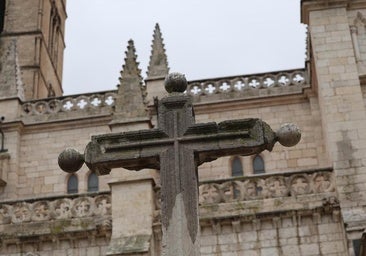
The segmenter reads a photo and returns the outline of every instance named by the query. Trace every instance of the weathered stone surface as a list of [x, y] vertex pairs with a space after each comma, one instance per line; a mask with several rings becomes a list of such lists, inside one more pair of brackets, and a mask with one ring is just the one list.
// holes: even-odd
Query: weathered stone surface
[[[199, 241], [198, 236], [199, 232], [198, 211], [198, 185], [197, 166], [205, 162], [210, 161], [222, 156], [237, 154], [244, 155], [257, 154], [266, 149], [271, 151], [276, 140], [275, 134], [267, 124], [258, 119], [249, 119], [226, 121], [219, 123], [195, 124], [192, 101], [191, 97], [181, 94], [186, 90], [187, 82], [183, 75], [174, 73], [167, 77], [165, 87], [171, 95], [159, 101], [158, 110], [158, 124], [159, 128], [151, 130], [143, 130], [132, 132], [94, 136], [85, 151], [85, 161], [89, 168], [100, 174], [107, 174], [111, 168], [121, 167], [134, 170], [146, 168], [160, 168], [161, 183], [162, 221], [163, 234], [162, 245], [162, 255], [199, 255]], [[281, 134], [283, 141], [285, 136]]]

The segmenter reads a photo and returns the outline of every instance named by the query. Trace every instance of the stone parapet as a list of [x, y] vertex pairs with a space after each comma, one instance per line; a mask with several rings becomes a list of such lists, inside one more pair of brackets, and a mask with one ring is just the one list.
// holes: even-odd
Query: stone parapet
[[[290, 70], [266, 73], [217, 78], [201, 80], [196, 80], [188, 82], [188, 86], [185, 93], [193, 97], [193, 102], [197, 104], [213, 103], [223, 101], [256, 99], [277, 96], [290, 95], [298, 93], [302, 93], [304, 89], [310, 88], [310, 84], [308, 76], [308, 71], [304, 69]], [[117, 97], [117, 91], [100, 92], [51, 98], [47, 98], [39, 100], [26, 101], [21, 103], [21, 119], [26, 123], [30, 123], [46, 121], [48, 122], [67, 119], [84, 118], [86, 113], [89, 118], [98, 115], [109, 115], [113, 112]]]
[[[231, 218], [236, 216], [253, 215], [271, 212], [282, 212], [298, 210], [311, 210], [316, 208], [331, 207], [338, 207], [338, 201], [334, 182], [334, 174], [331, 168], [318, 169], [302, 171], [268, 174], [217, 180], [207, 181], [200, 182], [199, 190], [200, 210], [200, 219], [217, 218]], [[160, 189], [156, 187], [156, 209], [160, 210]], [[156, 212], [157, 216], [160, 213]]]
[[62, 235], [66, 236], [74, 233], [84, 233], [87, 238], [87, 232], [98, 231], [98, 235], [110, 233], [111, 227], [111, 200], [109, 191], [108, 193], [87, 194], [83, 195], [65, 196], [27, 200], [2, 202], [0, 205], [0, 229], [2, 236], [2, 244], [11, 243], [20, 238], [33, 237], [42, 237], [42, 241], [55, 238], [60, 239]]
[[21, 110], [21, 115], [23, 119], [27, 120], [31, 120], [30, 116], [31, 117], [42, 116], [53, 116], [57, 115], [61, 118], [62, 117], [76, 116], [79, 115], [80, 117], [85, 116], [86, 113], [95, 114], [110, 114], [112, 108], [115, 104], [116, 97], [117, 93], [116, 91], [106, 91], [104, 92], [100, 92], [85, 94], [65, 96], [61, 97], [53, 98], [48, 98], [39, 100], [27, 101], [22, 103]]
[[266, 73], [234, 76], [192, 81], [188, 82], [188, 87], [186, 93], [193, 96], [194, 102], [210, 102], [216, 100], [245, 99], [259, 98], [301, 93], [306, 88], [310, 88], [308, 73], [308, 71], [304, 69], [296, 69], [294, 70], [290, 70]]
[[330, 168], [324, 168], [326, 169], [310, 170], [299, 172], [292, 172], [269, 174], [251, 176], [226, 179], [222, 180], [206, 181], [201, 182], [200, 187], [200, 205], [215, 203], [226, 203], [234, 201], [245, 201], [263, 199], [274, 198], [295, 197], [310, 194], [317, 194], [322, 193], [335, 192], [334, 181], [334, 174]]

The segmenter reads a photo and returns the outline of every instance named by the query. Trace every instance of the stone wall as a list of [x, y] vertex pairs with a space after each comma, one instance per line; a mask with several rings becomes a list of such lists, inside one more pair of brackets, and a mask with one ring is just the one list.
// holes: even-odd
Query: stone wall
[[344, 220], [349, 229], [353, 226], [365, 226], [365, 220], [366, 214], [364, 209], [365, 203], [364, 199], [365, 187], [365, 158], [366, 148], [365, 139], [366, 113], [360, 83], [357, 62], [355, 56], [355, 51], [351, 35], [347, 8], [343, 5], [336, 5], [331, 9], [320, 9], [309, 12], [309, 28], [312, 41], [314, 61], [316, 67], [320, 110], [322, 119], [326, 150], [335, 169], [342, 213]]

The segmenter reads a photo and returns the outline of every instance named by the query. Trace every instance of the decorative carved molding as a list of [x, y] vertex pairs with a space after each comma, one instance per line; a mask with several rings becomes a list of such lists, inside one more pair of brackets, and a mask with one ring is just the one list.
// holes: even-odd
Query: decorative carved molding
[[288, 93], [292, 93], [295, 89], [310, 88], [307, 71], [304, 69], [298, 69], [296, 70], [292, 70], [268, 73], [249, 75], [245, 75], [212, 79], [191, 81], [188, 83], [188, 87], [186, 93], [195, 97], [210, 96], [220, 94], [228, 94], [236, 93], [234, 98], [265, 97], [269, 95], [282, 95]]
[[[238, 201], [245, 201], [278, 198], [288, 198], [305, 195], [328, 193], [335, 193], [334, 174], [331, 169], [327, 168], [326, 169], [302, 171], [303, 172], [292, 172], [257, 175], [220, 180], [206, 181], [201, 182], [199, 188], [199, 201], [201, 206], [213, 204], [228, 203]], [[158, 186], [155, 189], [155, 206], [158, 211], [161, 207], [160, 198], [160, 190]], [[157, 215], [155, 219], [159, 219]]]
[[345, 8], [346, 10], [365, 9], [366, 7], [366, 2], [363, 0], [331, 0], [333, 1], [325, 0], [302, 0], [301, 3], [301, 22], [305, 24], [309, 24], [309, 12], [336, 8]]
[[105, 92], [82, 95], [78, 95], [55, 98], [50, 98], [39, 100], [32, 101], [28, 101], [23, 103], [21, 108], [22, 112], [22, 116], [31, 116], [51, 114], [56, 114], [61, 112], [84, 111], [84, 112], [93, 109], [97, 109], [106, 108], [111, 109], [115, 105], [116, 95], [117, 95], [116, 91], [107, 91]]
[[242, 201], [262, 199], [284, 197], [290, 197], [309, 194], [314, 194], [331, 192], [335, 192], [334, 181], [334, 176], [332, 171], [320, 171], [318, 172], [309, 172], [278, 174], [273, 176], [265, 175], [237, 178], [228, 180], [203, 183], [199, 186], [200, 192], [200, 204], [225, 203], [236, 201]]
[[110, 225], [111, 211], [111, 199], [109, 194], [103, 194], [95, 196], [83, 196], [75, 198], [60, 198], [52, 200], [48, 200], [46, 199], [33, 202], [24, 202], [4, 203], [0, 205], [0, 224], [15, 224], [37, 222], [42, 222], [54, 220], [62, 220], [89, 217], [96, 217], [101, 224]]
[[[300, 92], [305, 88], [310, 88], [308, 73], [306, 69], [298, 69], [284, 71], [267, 73], [218, 78], [212, 79], [189, 81], [186, 94], [193, 96], [194, 102], [210, 102], [218, 99], [233, 99], [264, 98], [269, 96], [286, 95]], [[84, 113], [92, 110], [96, 111], [102, 109], [106, 109], [110, 112], [114, 107], [118, 96], [116, 91], [107, 91], [105, 92], [95, 93], [60, 97], [29, 101], [22, 103], [21, 110], [22, 117], [33, 117], [63, 113], [77, 112]]]

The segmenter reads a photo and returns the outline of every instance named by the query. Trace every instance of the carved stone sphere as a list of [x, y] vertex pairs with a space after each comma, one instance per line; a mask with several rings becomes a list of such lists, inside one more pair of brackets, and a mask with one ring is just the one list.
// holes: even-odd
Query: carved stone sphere
[[176, 92], [179, 93], [183, 93], [187, 88], [187, 81], [184, 75], [180, 73], [170, 73], [165, 79], [165, 88], [168, 93]]
[[285, 123], [287, 124], [284, 124], [278, 129], [276, 133], [277, 141], [282, 145], [286, 147], [290, 147], [294, 146], [300, 141], [301, 137], [301, 132], [299, 128], [295, 124], [289, 123]]
[[69, 173], [73, 173], [79, 170], [82, 166], [84, 162], [84, 158], [83, 155], [76, 150], [71, 148], [67, 148], [59, 154], [58, 160], [58, 164], [60, 168], [64, 171]]

